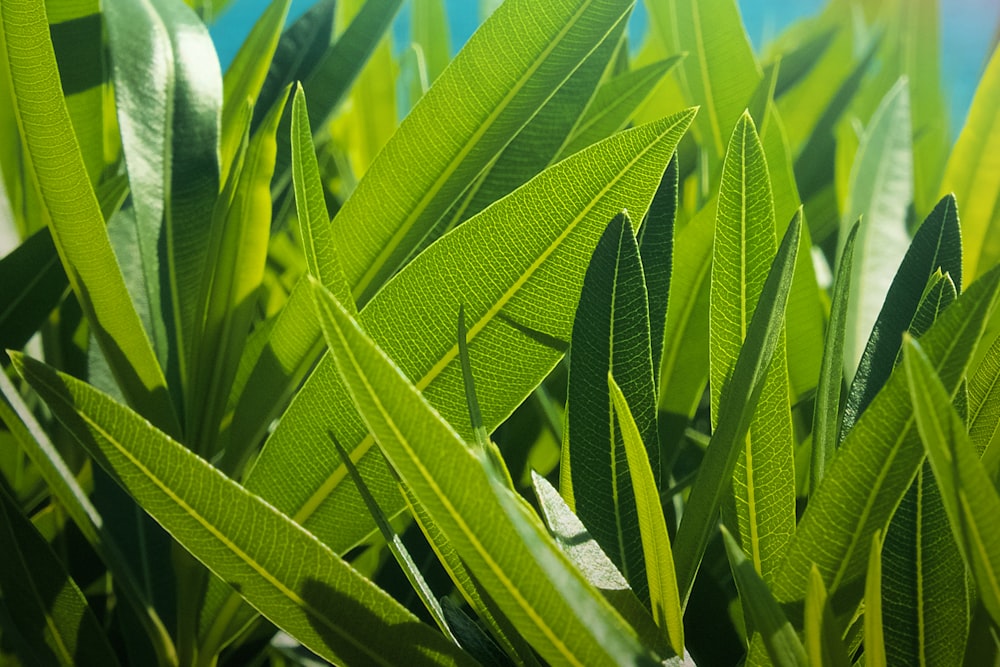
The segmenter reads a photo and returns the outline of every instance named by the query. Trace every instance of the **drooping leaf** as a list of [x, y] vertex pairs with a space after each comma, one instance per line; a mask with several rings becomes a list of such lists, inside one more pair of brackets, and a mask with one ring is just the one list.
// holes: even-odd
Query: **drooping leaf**
[[[630, 0], [553, 0], [542, 5], [524, 0], [503, 4], [469, 41], [432, 88], [413, 109], [334, 219], [335, 234], [343, 241], [342, 264], [359, 305], [368, 301], [408, 254], [411, 247], [421, 241], [464, 190], [537, 111], [589, 53], [614, 28], [630, 8]], [[317, 108], [316, 97], [306, 85], [312, 111]], [[488, 81], [491, 85], [469, 88], [469, 81]], [[408, 178], [400, 183], [398, 173], [408, 173]], [[510, 40], [511, 33], [520, 35], [517, 41]], [[313, 128], [320, 124], [311, 118]]]
[[813, 419], [811, 459], [811, 488], [815, 488], [821, 481], [834, 454], [837, 445], [841, 395], [843, 382], [843, 350], [848, 298], [855, 240], [859, 227], [857, 223], [851, 229], [842, 253], [832, 291], [829, 321], [819, 383], [817, 389]]
[[995, 231], [1000, 220], [1000, 171], [996, 167], [995, 157], [1000, 145], [1000, 119], [995, 112], [1000, 100], [1000, 48], [996, 48], [977, 88], [967, 119], [947, 163], [943, 177], [942, 192], [953, 192], [962, 206], [962, 233], [964, 244], [963, 268], [965, 280], [971, 281], [989, 270], [1000, 258], [1000, 248]]
[[593, 664], [605, 660], [634, 662], [641, 665], [651, 660], [619, 616], [571, 565], [521, 499], [491, 477], [483, 455], [475, 453], [430, 405], [400, 371], [328, 292], [316, 290], [318, 313], [333, 357], [364, 420], [377, 435], [379, 446], [408, 489], [446, 535], [481, 584], [527, 640], [545, 659]]
[[763, 638], [763, 642], [773, 663], [782, 667], [804, 667], [809, 664], [806, 652], [794, 628], [752, 563], [746, 557], [742, 548], [724, 527], [721, 528], [727, 554], [740, 597], [749, 613], [758, 636]]
[[679, 595], [670, 543], [658, 489], [640, 432], [622, 391], [609, 371], [608, 382], [616, 420], [621, 432], [637, 509], [638, 521], [646, 567], [649, 595], [654, 619], [667, 635], [675, 654], [680, 656], [684, 654], [684, 634], [682, 605]]
[[39, 328], [58, 303], [68, 286], [66, 275], [55, 249], [50, 232], [46, 229], [40, 229], [0, 260], [0, 283], [5, 287], [0, 293], [0, 349], [21, 349]]
[[857, 237], [850, 292], [844, 350], [845, 376], [853, 380], [888, 290], [909, 244], [906, 221], [913, 195], [912, 154], [909, 97], [906, 79], [898, 82], [884, 98], [863, 136], [851, 172], [851, 185], [841, 224], [842, 238], [859, 217], [861, 222]]
[[[720, 186], [713, 254], [710, 306], [710, 384], [713, 425], [718, 429], [721, 416], [721, 396], [732, 375], [770, 269], [775, 249], [775, 220], [766, 160], [752, 120], [747, 112], [740, 119], [732, 135]], [[768, 582], [783, 555], [784, 545], [795, 531], [794, 435], [792, 428], [785, 336], [781, 335], [776, 343], [758, 405], [735, 469], [733, 482], [739, 538], [755, 567]]]
[[801, 216], [796, 216], [785, 233], [771, 266], [751, 321], [733, 371], [720, 399], [717, 426], [696, 477], [674, 543], [674, 556], [681, 599], [686, 604], [707, 543], [717, 524], [723, 496], [731, 487], [733, 473], [764, 386], [773, 355], [783, 331], [783, 319], [793, 273], [801, 228]]
[[574, 494], [576, 513], [645, 603], [649, 602], [644, 552], [621, 426], [616, 422], [607, 377], [609, 371], [617, 377], [627, 398], [634, 406], [634, 417], [651, 467], [659, 473], [659, 453], [646, 292], [639, 252], [627, 213], [620, 213], [611, 221], [597, 245], [586, 272], [579, 305], [574, 319], [567, 396], [568, 451], [563, 451], [563, 466], [569, 461], [572, 488], [586, 489], [586, 494]]
[[20, 657], [26, 665], [32, 663], [70, 666], [84, 664], [118, 665], [118, 660], [103, 631], [82, 593], [44, 538], [33, 526], [4, 488], [0, 485], [0, 589], [3, 593], [3, 602], [15, 612], [9, 616], [28, 645], [28, 653]]
[[[441, 658], [460, 665], [470, 662], [456, 647], [416, 618], [291, 520], [231, 480], [127, 408], [85, 384], [28, 357], [15, 355], [14, 364], [83, 447], [177, 540], [277, 625], [328, 660], [380, 664], [437, 664]], [[394, 640], [383, 641], [388, 632]]]
[[[842, 444], [822, 482], [814, 492], [790, 542], [786, 558], [773, 582], [774, 595], [780, 602], [791, 604], [802, 600], [812, 563], [817, 565], [837, 609], [849, 608], [851, 601], [860, 601], [859, 579], [863, 576], [867, 560], [867, 546], [875, 530], [884, 530], [923, 460], [904, 374], [897, 369]], [[936, 369], [953, 392], [957, 387], [995, 301], [1000, 274], [999, 269], [979, 280], [943, 312], [921, 341]], [[763, 646], [751, 646], [751, 659], [759, 658]]]
[[165, 391], [165, 379], [150, 342], [132, 305], [104, 227], [104, 220], [84, 166], [63, 98], [43, 3], [31, 0], [4, 1], [0, 14], [0, 25], [8, 53], [16, 56], [9, 59], [14, 103], [24, 143], [41, 196], [41, 203], [49, 217], [53, 239], [72, 287], [118, 382], [128, 400], [149, 419], [171, 432], [179, 431], [173, 409]]
[[995, 623], [1000, 622], [1000, 535], [994, 529], [996, 515], [1000, 515], [1000, 498], [992, 482], [978, 461], [961, 419], [952, 409], [947, 391], [927, 354], [914, 339], [907, 337], [904, 341], [903, 362], [918, 429], [939, 487], [954, 538], [975, 581], [979, 598]]
[[866, 345], [846, 399], [840, 434], [842, 440], [887, 380], [897, 359], [903, 332], [909, 328], [920, 303], [929, 278], [938, 269], [951, 275], [956, 287], [961, 287], [962, 242], [956, 203], [953, 196], [946, 196], [941, 200], [916, 233], [892, 280]]
[[[445, 236], [398, 274], [360, 314], [367, 331], [417, 385], [436, 409], [458, 430], [472, 438], [453, 328], [459, 302], [464, 304], [469, 322], [469, 343], [487, 430], [493, 430], [529, 394], [559, 359], [560, 354], [509, 325], [500, 315], [562, 340], [568, 340], [586, 266], [580, 258], [589, 257], [609, 219], [623, 208], [644, 213], [664, 168], [693, 115], [688, 113], [622, 133], [551, 168], [508, 197]], [[367, 455], [374, 443], [354, 409], [329, 355], [321, 361], [285, 413], [245, 480], [247, 487], [308, 528], [338, 553], [346, 551], [374, 529], [356, 493], [343, 483], [346, 472], [322, 435], [332, 431], [351, 454], [380, 505], [390, 515], [403, 507], [396, 483], [379, 458]], [[540, 213], [521, 218], [526, 223], [513, 228], [506, 221], [533, 209]], [[295, 468], [300, 480], [292, 487], [285, 482], [286, 471]], [[477, 364], [489, 364], [489, 375], [478, 372]]]

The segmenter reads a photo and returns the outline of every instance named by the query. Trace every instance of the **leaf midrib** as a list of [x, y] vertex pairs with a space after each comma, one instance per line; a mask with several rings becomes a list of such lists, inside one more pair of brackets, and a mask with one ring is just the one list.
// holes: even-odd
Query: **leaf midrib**
[[354, 287], [353, 294], [355, 299], [360, 299], [380, 271], [388, 259], [397, 249], [413, 226], [482, 137], [491, 127], [523, 89], [526, 84], [557, 47], [562, 44], [567, 33], [578, 24], [581, 17], [590, 7], [595, 0], [586, 0], [527, 70], [472, 135], [425, 193], [372, 262]]

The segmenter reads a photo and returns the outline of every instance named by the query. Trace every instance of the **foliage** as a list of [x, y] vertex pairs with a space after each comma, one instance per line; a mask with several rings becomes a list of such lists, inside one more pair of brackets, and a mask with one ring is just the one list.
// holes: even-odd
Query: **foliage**
[[952, 149], [943, 126], [936, 1], [831, 1], [820, 16], [796, 25], [755, 55], [733, 0], [647, 2], [651, 29], [641, 45], [627, 43], [633, 0], [506, 0], [452, 59], [442, 0], [412, 0], [412, 38], [397, 55], [387, 34], [403, 0], [323, 0], [285, 29], [289, 0], [273, 0], [224, 74], [206, 28], [226, 0], [87, 0], [71, 3], [5, 0], [0, 5], [0, 221], [7, 243], [0, 275], [0, 659], [5, 664], [453, 664], [457, 665], [994, 664], [1000, 656], [1000, 391], [1000, 206], [999, 50], [986, 67], [967, 122]]

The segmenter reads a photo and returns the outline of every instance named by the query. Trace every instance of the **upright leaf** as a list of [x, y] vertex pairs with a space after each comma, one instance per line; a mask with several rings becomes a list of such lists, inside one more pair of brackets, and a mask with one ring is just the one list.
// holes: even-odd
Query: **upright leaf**
[[[503, 4], [479, 30], [405, 120], [333, 221], [336, 234], [344, 243], [342, 258], [345, 273], [360, 304], [368, 301], [383, 282], [397, 270], [412, 246], [420, 242], [456, 199], [477, 176], [630, 9], [631, 0], [555, 0], [542, 4], [521, 0]], [[470, 88], [468, 81], [490, 83]], [[401, 172], [409, 175], [402, 183], [397, 177]], [[316, 99], [307, 85], [311, 101]]]
[[882, 576], [881, 558], [882, 544], [879, 531], [873, 534], [865, 582], [864, 601], [865, 605], [864, 626], [864, 648], [866, 659], [866, 664], [870, 667], [886, 667], [887, 661], [884, 640], [884, 628], [882, 598], [881, 596]]
[[0, 28], [7, 51], [16, 112], [34, 178], [41, 193], [42, 204], [51, 221], [52, 236], [72, 287], [118, 382], [129, 401], [151, 420], [170, 431], [178, 431], [176, 418], [165, 389], [164, 375], [129, 297], [105, 229], [105, 222], [85, 169], [64, 102], [43, 3], [36, 0], [9, 0], [0, 7]]
[[996, 48], [980, 81], [964, 126], [948, 160], [943, 179], [942, 192], [953, 192], [963, 208], [962, 233], [965, 250], [963, 265], [965, 279], [971, 281], [989, 270], [1000, 258], [1000, 245], [995, 232], [1000, 221], [1000, 171], [997, 167], [996, 157], [1000, 152], [1000, 119], [995, 112], [1000, 102], [1000, 48]]
[[659, 473], [659, 454], [646, 291], [642, 265], [628, 215], [622, 212], [613, 219], [599, 241], [584, 277], [580, 302], [574, 319], [567, 394], [568, 456], [573, 489], [586, 489], [586, 493], [574, 495], [576, 513], [644, 602], [650, 601], [646, 581], [646, 565], [622, 429], [614, 417], [614, 408], [607, 381], [608, 372], [617, 377], [624, 394], [634, 407], [633, 414], [652, 469]]
[[849, 667], [851, 663], [845, 646], [821, 576], [814, 567], [811, 571], [806, 597], [804, 616], [805, 620], [805, 647], [809, 656], [809, 664], [813, 667]]
[[849, 196], [841, 222], [842, 238], [857, 219], [861, 218], [853, 267], [845, 343], [845, 376], [853, 380], [879, 312], [910, 240], [906, 227], [907, 212], [913, 199], [913, 177], [909, 97], [906, 79], [901, 79], [886, 95], [872, 119], [862, 138], [851, 172]]
[[[747, 112], [739, 121], [733, 133], [723, 168], [723, 179], [720, 186], [712, 266], [710, 328], [710, 382], [713, 425], [719, 428], [721, 394], [730, 378], [747, 335], [750, 321], [759, 301], [775, 251], [775, 222], [767, 164], [752, 120]], [[770, 362], [760, 401], [736, 467], [733, 485], [739, 538], [755, 568], [768, 581], [783, 556], [784, 546], [795, 530], [794, 436], [792, 429], [785, 337], [781, 334]]]
[[[1000, 426], [1000, 336], [993, 341], [969, 382], [969, 436], [977, 450], [983, 451], [994, 441], [997, 430]], [[989, 470], [990, 474], [995, 477], [996, 470]]]
[[0, 260], [0, 283], [5, 286], [0, 296], [0, 346], [4, 349], [20, 349], [37, 331], [65, 293], [68, 284], [65, 272], [54, 247], [51, 234], [46, 228], [36, 232]]
[[841, 441], [886, 381], [897, 359], [903, 332], [909, 328], [920, 303], [928, 280], [938, 269], [951, 275], [957, 287], [961, 286], [962, 266], [962, 242], [957, 208], [954, 196], [946, 196], [937, 205], [916, 233], [890, 285], [863, 353], [846, 400], [840, 434]]
[[674, 260], [674, 242], [678, 196], [678, 161], [676, 153], [668, 165], [651, 203], [647, 214], [640, 228], [637, 238], [646, 286], [650, 328], [651, 355], [653, 364], [654, 382], [659, 393], [659, 377], [663, 353], [664, 335]]
[[571, 565], [520, 498], [493, 478], [482, 454], [475, 453], [438, 414], [393, 363], [360, 328], [357, 322], [326, 292], [316, 290], [318, 313], [332, 354], [360, 413], [378, 438], [379, 447], [415, 498], [423, 505], [500, 608], [538, 652], [549, 661], [588, 664], [605, 661], [625, 661], [644, 664], [651, 660], [617, 614]]
[[[32, 359], [17, 355], [13, 362], [80, 444], [180, 543], [280, 627], [327, 660], [373, 664], [438, 664], [441, 659], [454, 664], [470, 664], [470, 660], [437, 632], [422, 623], [299, 526], [119, 403], [85, 384]], [[392, 643], [383, 640], [391, 632]]]

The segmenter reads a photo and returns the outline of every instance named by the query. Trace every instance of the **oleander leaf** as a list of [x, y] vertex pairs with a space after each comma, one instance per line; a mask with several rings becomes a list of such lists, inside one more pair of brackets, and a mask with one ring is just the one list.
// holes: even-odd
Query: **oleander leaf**
[[[710, 305], [710, 384], [713, 427], [718, 428], [721, 415], [720, 401], [748, 333], [749, 323], [758, 304], [775, 252], [775, 221], [767, 163], [752, 120], [747, 112], [738, 120], [725, 161], [719, 193], [713, 254]], [[794, 441], [786, 353], [786, 335], [780, 334], [768, 368], [760, 399], [735, 469], [733, 485], [737, 534], [755, 568], [768, 582], [783, 556], [784, 546], [795, 531], [795, 508]]]
[[[425, 625], [293, 521], [233, 481], [123, 405], [96, 390], [33, 359], [15, 354], [13, 363], [87, 452], [157, 520], [174, 538], [278, 626], [329, 661], [371, 664], [439, 664], [442, 660], [455, 664], [472, 664], [471, 660], [439, 633]], [[389, 633], [394, 640], [383, 641]]]
[[996, 158], [1000, 144], [1000, 119], [995, 112], [1000, 100], [1000, 49], [996, 47], [979, 83], [965, 124], [948, 160], [943, 179], [942, 192], [953, 192], [963, 208], [962, 229], [964, 245], [963, 268], [965, 279], [970, 282], [992, 268], [1000, 259], [1000, 245], [997, 241], [996, 229], [1000, 221], [1000, 171], [997, 167]]
[[516, 628], [547, 661], [596, 664], [606, 661], [626, 661], [644, 665], [652, 660], [621, 618], [565, 557], [521, 498], [496, 480], [483, 453], [473, 450], [423, 397], [398, 368], [329, 293], [318, 287], [315, 293], [319, 318], [336, 364], [360, 413], [376, 435], [379, 447], [406, 486], [453, 545], [476, 578]]
[[646, 289], [639, 252], [628, 213], [621, 212], [611, 221], [598, 243], [586, 271], [579, 303], [573, 322], [567, 393], [567, 426], [568, 450], [564, 444], [563, 465], [569, 464], [571, 488], [587, 489], [585, 494], [574, 494], [576, 513], [643, 602], [650, 603], [643, 545], [622, 428], [614, 417], [614, 406], [606, 378], [609, 372], [616, 376], [634, 409], [633, 415], [656, 481], [659, 471], [659, 452]]
[[[412, 246], [419, 244], [469, 185], [543, 105], [584, 59], [627, 14], [632, 0], [554, 0], [542, 4], [519, 0], [502, 5], [478, 30], [431, 89], [418, 102], [335, 217], [334, 228], [344, 247], [341, 257], [347, 279], [359, 304], [366, 303], [407, 256]], [[489, 82], [488, 86], [469, 87], [469, 81]], [[307, 87], [312, 109], [316, 108], [314, 93]], [[409, 177], [401, 182], [397, 175], [406, 173]]]
[[0, 349], [21, 349], [41, 326], [52, 311], [57, 306], [68, 286], [66, 275], [55, 249], [51, 234], [48, 229], [41, 229], [30, 236], [0, 260], [0, 283], [5, 287], [0, 293]]
[[809, 585], [807, 590], [804, 614], [805, 640], [805, 647], [811, 667], [849, 667], [851, 663], [843, 641], [821, 576], [814, 567], [810, 574]]
[[29, 0], [13, 0], [0, 7], [0, 25], [8, 53], [16, 55], [9, 63], [15, 109], [25, 146], [41, 196], [41, 203], [51, 222], [50, 231], [72, 287], [118, 382], [129, 401], [151, 420], [169, 430], [177, 433], [176, 416], [165, 389], [165, 379], [150, 342], [132, 305], [105, 228], [105, 222], [85, 169], [64, 102], [43, 4]]
[[707, 544], [717, 525], [723, 497], [731, 488], [734, 468], [741, 453], [768, 374], [773, 355], [783, 332], [784, 314], [793, 275], [801, 228], [801, 216], [797, 215], [789, 226], [774, 258], [733, 370], [720, 399], [717, 425], [694, 482], [674, 543], [674, 556], [681, 599], [686, 605]]
[[864, 350], [846, 399], [839, 435], [842, 440], [886, 381], [897, 359], [903, 332], [909, 328], [919, 306], [929, 279], [938, 270], [949, 274], [957, 287], [961, 287], [962, 263], [962, 240], [955, 197], [948, 195], [941, 200], [917, 231], [892, 280]]
[[890, 286], [911, 241], [906, 228], [907, 212], [913, 199], [913, 166], [909, 95], [906, 80], [902, 78], [886, 95], [873, 116], [862, 138], [851, 172], [849, 194], [841, 221], [841, 237], [846, 238], [847, 231], [860, 217], [861, 223], [857, 237], [850, 292], [844, 354], [845, 374], [852, 382]]
[[1000, 496], [976, 456], [962, 420], [951, 406], [948, 393], [930, 359], [914, 338], [905, 337], [903, 363], [918, 429], [937, 482], [954, 538], [975, 581], [978, 596], [995, 623], [1000, 622], [1000, 535], [994, 529], [996, 517], [1000, 511]]
[[968, 384], [969, 402], [969, 436], [974, 445], [983, 455], [983, 462], [991, 477], [995, 478], [997, 473], [995, 456], [988, 457], [985, 452], [996, 451], [996, 447], [991, 447], [991, 443], [995, 441], [997, 431], [1000, 426], [1000, 337], [994, 339]]
[[0, 587], [4, 604], [14, 611], [10, 616], [16, 629], [28, 645], [25, 653], [20, 657], [25, 664], [63, 665], [67, 667], [80, 664], [119, 665], [118, 661], [99, 622], [90, 608], [84, 596], [46, 540], [35, 528], [3, 486], [0, 486]]
[[882, 598], [882, 544], [880, 531], [876, 531], [873, 535], [869, 556], [865, 582], [864, 602], [865, 606], [864, 621], [864, 648], [866, 665], [870, 667], [886, 667], [887, 662], [884, 638], [884, 622]]
[[620, 428], [637, 509], [638, 521], [646, 567], [649, 595], [654, 619], [659, 627], [666, 633], [675, 654], [681, 657], [684, 653], [684, 635], [682, 606], [678, 590], [670, 542], [658, 489], [640, 432], [622, 391], [609, 371], [608, 383], [617, 423]]

